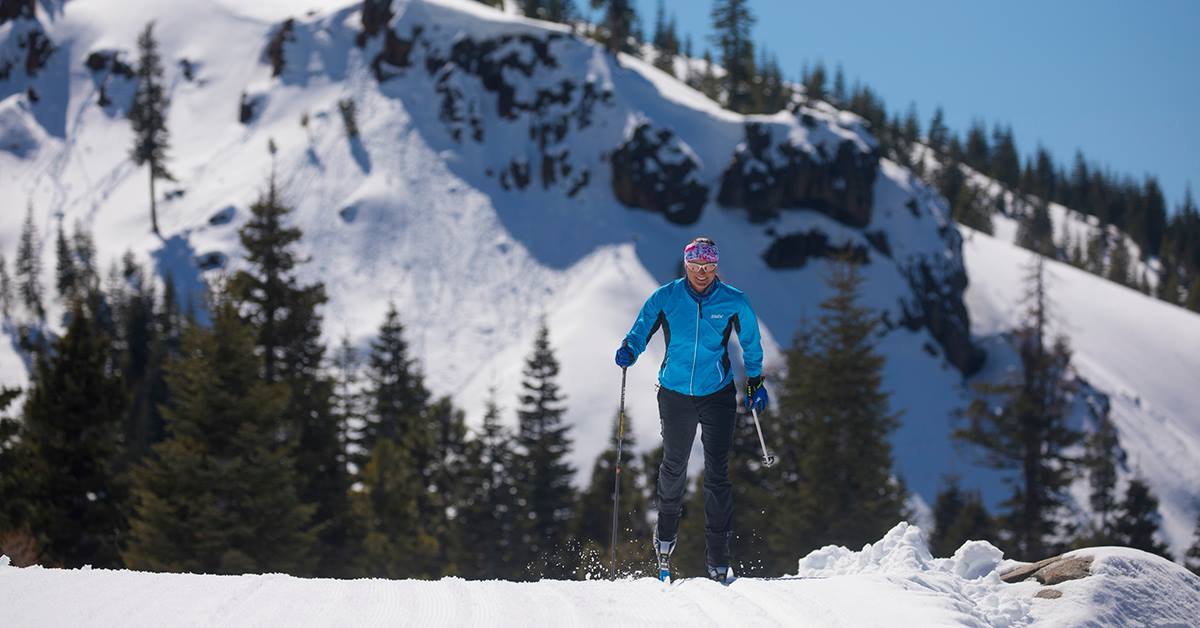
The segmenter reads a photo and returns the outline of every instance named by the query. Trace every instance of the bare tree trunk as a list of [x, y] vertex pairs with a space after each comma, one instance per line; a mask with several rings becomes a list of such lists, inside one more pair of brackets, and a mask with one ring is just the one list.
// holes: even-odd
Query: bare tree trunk
[[155, 235], [161, 237], [158, 226], [157, 220], [156, 207], [155, 188], [154, 184], [155, 178], [155, 165], [152, 160], [150, 163], [150, 190], [151, 210], [152, 230]]

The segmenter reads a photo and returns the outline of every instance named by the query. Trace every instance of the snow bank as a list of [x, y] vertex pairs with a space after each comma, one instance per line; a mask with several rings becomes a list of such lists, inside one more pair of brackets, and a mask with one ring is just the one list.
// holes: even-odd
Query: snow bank
[[840, 578], [852, 581], [880, 577], [920, 596], [927, 596], [938, 604], [956, 609], [971, 620], [964, 623], [997, 626], [1024, 625], [1037, 584], [1024, 583], [1012, 585], [1000, 581], [998, 568], [1004, 553], [986, 541], [967, 541], [951, 558], [933, 558], [919, 527], [902, 521], [876, 543], [865, 545], [859, 552], [832, 545], [814, 551], [799, 560], [797, 578]]
[[726, 587], [704, 579], [686, 579], [667, 586], [651, 578], [610, 581], [549, 581], [522, 583], [445, 578], [439, 581], [363, 579], [356, 580], [304, 579], [279, 574], [224, 576], [83, 569], [12, 568], [7, 557], [0, 556], [0, 618], [4, 626], [141, 626], [188, 625], [252, 626], [518, 626], [543, 625], [600, 626], [936, 626], [1193, 625], [1200, 614], [1200, 579], [1165, 559], [1127, 548], [1091, 548], [1067, 554], [1093, 556], [1092, 576], [1056, 585], [1059, 599], [1035, 599], [1041, 587], [1035, 580], [1009, 585], [1000, 580], [1002, 552], [985, 541], [968, 541], [950, 558], [932, 558], [919, 528], [902, 521], [877, 542], [856, 551], [830, 545], [801, 558], [797, 575], [774, 578], [739, 578]]

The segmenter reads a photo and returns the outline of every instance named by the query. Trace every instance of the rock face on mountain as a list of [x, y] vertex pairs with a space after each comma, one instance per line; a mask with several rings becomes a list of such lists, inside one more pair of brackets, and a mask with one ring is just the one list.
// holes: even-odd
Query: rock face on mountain
[[[903, 323], [912, 330], [927, 328], [942, 347], [947, 360], [967, 376], [977, 372], [987, 356], [973, 341], [970, 332], [969, 314], [964, 303], [963, 296], [967, 286], [967, 276], [960, 263], [958, 270], [948, 273], [935, 271], [936, 260], [923, 259], [906, 269], [907, 278], [915, 299], [905, 303]], [[961, 251], [961, 243], [954, 249]]]
[[[7, 36], [0, 38], [0, 81], [6, 81], [17, 76], [34, 77], [47, 63], [55, 50], [54, 44], [37, 18], [35, 0], [0, 0], [0, 26], [9, 25]], [[0, 91], [0, 100], [7, 94]], [[31, 93], [31, 100], [36, 100], [36, 95]]]
[[804, 133], [796, 133], [795, 125], [752, 119], [746, 122], [744, 141], [737, 146], [730, 164], [723, 174], [717, 200], [722, 206], [746, 208], [751, 222], [762, 222], [777, 216], [782, 209], [803, 209], [819, 211], [844, 224], [861, 228], [870, 224], [873, 201], [873, 188], [880, 160], [877, 146], [863, 141], [863, 136], [841, 126], [834, 115], [803, 107], [796, 112]]
[[591, 182], [591, 169], [574, 160], [567, 136], [573, 131], [583, 131], [593, 124], [597, 106], [610, 105], [614, 94], [587, 76], [581, 80], [558, 62], [562, 47], [578, 44], [563, 33], [507, 34], [489, 38], [458, 37], [448, 46], [422, 24], [416, 24], [405, 37], [392, 28], [385, 32], [382, 47], [372, 63], [377, 79], [382, 83], [396, 76], [396, 70], [419, 66], [433, 79], [438, 102], [438, 116], [455, 143], [470, 139], [477, 144], [486, 143], [488, 125], [497, 120], [509, 123], [520, 121], [528, 128], [528, 142], [536, 148], [536, 157], [515, 158], [498, 169], [489, 170], [505, 190], [524, 189], [536, 180], [545, 190], [559, 185], [572, 197]]
[[669, 129], [653, 127], [644, 121], [636, 126], [628, 138], [611, 156], [613, 193], [619, 201], [628, 206], [657, 211], [676, 224], [687, 225], [696, 221], [708, 199], [708, 188], [700, 182], [698, 163], [691, 149]]

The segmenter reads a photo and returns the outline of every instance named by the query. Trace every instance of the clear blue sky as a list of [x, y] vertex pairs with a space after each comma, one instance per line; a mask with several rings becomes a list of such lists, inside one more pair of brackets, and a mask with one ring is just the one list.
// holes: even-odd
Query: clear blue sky
[[[757, 43], [776, 53], [787, 76], [796, 79], [804, 62], [824, 61], [831, 71], [840, 63], [850, 84], [857, 78], [878, 92], [892, 112], [916, 104], [923, 131], [938, 104], [944, 108], [949, 125], [962, 135], [972, 119], [1012, 125], [1022, 156], [1030, 154], [1040, 141], [1068, 168], [1078, 147], [1090, 161], [1140, 179], [1147, 173], [1158, 177], [1173, 213], [1189, 180], [1195, 194], [1200, 195], [1200, 0], [1017, 0], [987, 3], [970, 0], [847, 0], [815, 2], [804, 0], [750, 0], [758, 21], [753, 32]], [[665, 0], [667, 12], [676, 14], [681, 37], [690, 32], [697, 55], [708, 45], [710, 0]], [[636, 0], [647, 35], [651, 33], [658, 0]]]

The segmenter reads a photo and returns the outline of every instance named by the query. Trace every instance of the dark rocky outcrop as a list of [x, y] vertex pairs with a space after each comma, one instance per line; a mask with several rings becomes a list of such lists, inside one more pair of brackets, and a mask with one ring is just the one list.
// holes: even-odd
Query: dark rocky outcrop
[[653, 128], [645, 122], [636, 127], [629, 138], [610, 156], [613, 192], [617, 199], [627, 206], [659, 212], [672, 222], [685, 225], [696, 222], [708, 198], [708, 188], [698, 181], [699, 167], [686, 145], [671, 130]]
[[394, 16], [391, 6], [392, 0], [363, 0], [361, 12], [362, 31], [356, 35], [356, 45], [361, 48], [365, 46], [367, 40], [376, 36], [387, 24]]
[[829, 154], [824, 144], [818, 143], [812, 152], [789, 142], [777, 143], [772, 133], [772, 125], [759, 122], [746, 122], [745, 127], [745, 141], [739, 145], [729, 166], [723, 174], [717, 200], [722, 206], [744, 208], [748, 211], [751, 222], [763, 222], [778, 215], [779, 209], [800, 208], [817, 210], [844, 224], [862, 228], [870, 223], [874, 184], [879, 162], [878, 150], [863, 151], [854, 142], [847, 139], [840, 142], [833, 154]]
[[1049, 588], [1043, 588], [1034, 595], [1035, 598], [1052, 599], [1062, 598], [1063, 594], [1061, 590]]
[[382, 49], [374, 58], [371, 65], [377, 81], [384, 82], [397, 74], [389, 68], [403, 69], [412, 66], [411, 55], [414, 49], [415, 41], [420, 37], [423, 30], [421, 26], [415, 26], [411, 37], [407, 39], [397, 36], [393, 30], [389, 29], [385, 32], [384, 42]]
[[36, 7], [35, 0], [0, 0], [0, 25], [19, 18], [30, 19], [36, 19]]
[[927, 328], [942, 347], [947, 360], [966, 376], [973, 374], [982, 366], [986, 356], [985, 352], [975, 345], [970, 334], [969, 316], [963, 298], [967, 283], [967, 275], [961, 267], [948, 274], [935, 274], [929, 260], [923, 258], [905, 269], [914, 300], [905, 302], [902, 323], [911, 330]]
[[[591, 181], [590, 170], [572, 163], [568, 140], [570, 131], [590, 127], [596, 106], [610, 103], [613, 95], [590, 80], [581, 81], [563, 71], [551, 49], [557, 42], [566, 40], [567, 34], [551, 32], [540, 35], [510, 34], [481, 39], [458, 37], [449, 46], [426, 35], [421, 26], [413, 26], [408, 37], [403, 37], [390, 28], [385, 30], [381, 49], [371, 63], [378, 81], [386, 82], [405, 69], [421, 66], [433, 80], [438, 99], [437, 114], [453, 141], [485, 142], [485, 116], [494, 105], [494, 114], [505, 121], [523, 124], [538, 155], [535, 160], [515, 156], [497, 172], [490, 172], [504, 189], [524, 189], [536, 180], [546, 189], [560, 185], [572, 197]], [[512, 82], [525, 79], [538, 85], [535, 89]]]
[[295, 22], [294, 18], [289, 18], [280, 25], [270, 39], [264, 53], [265, 58], [272, 65], [272, 77], [279, 77], [286, 67], [285, 52], [286, 44], [295, 41]]
[[135, 75], [135, 69], [121, 58], [122, 52], [114, 50], [99, 50], [89, 53], [85, 61], [85, 66], [92, 72], [92, 79], [98, 93], [97, 104], [104, 109], [112, 104], [112, 93], [118, 81], [132, 82]]
[[826, 234], [816, 229], [777, 237], [763, 255], [763, 259], [771, 268], [782, 269], [796, 269], [803, 268], [811, 258], [843, 258], [859, 264], [869, 263], [869, 256], [867, 248], [861, 245], [852, 245], [848, 243], [840, 246], [831, 245]]
[[7, 80], [14, 77], [14, 73], [23, 68], [27, 77], [34, 77], [45, 67], [56, 48], [54, 44], [37, 18], [33, 0], [0, 0], [0, 25], [12, 22], [5, 39], [0, 41], [0, 80]]

